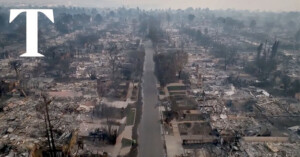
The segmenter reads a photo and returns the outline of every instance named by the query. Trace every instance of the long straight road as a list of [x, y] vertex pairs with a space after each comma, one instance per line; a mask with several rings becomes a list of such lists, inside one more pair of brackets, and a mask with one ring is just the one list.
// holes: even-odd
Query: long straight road
[[157, 106], [158, 102], [158, 92], [156, 86], [157, 81], [154, 72], [154, 65], [153, 56], [154, 52], [153, 47], [151, 41], [145, 41], [145, 56], [144, 69], [142, 81], [142, 87], [143, 107], [141, 121], [138, 130], [139, 137], [138, 140], [139, 147], [138, 148], [138, 157], [163, 157], [163, 143], [161, 133], [159, 111]]

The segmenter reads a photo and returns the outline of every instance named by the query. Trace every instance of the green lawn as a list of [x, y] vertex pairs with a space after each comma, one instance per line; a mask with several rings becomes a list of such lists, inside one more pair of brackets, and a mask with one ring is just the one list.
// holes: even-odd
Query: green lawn
[[159, 90], [159, 94], [162, 95], [166, 94], [165, 93], [163, 90]]
[[171, 96], [176, 95], [186, 95], [186, 93], [184, 92], [169, 92], [169, 93]]
[[186, 86], [171, 86], [167, 87], [169, 91], [176, 90], [186, 90]]
[[128, 147], [132, 145], [132, 140], [126, 138], [122, 138], [121, 144], [122, 142], [122, 147]]
[[126, 124], [129, 125], [133, 125], [135, 120], [135, 114], [136, 110], [134, 109], [130, 109], [127, 114]]

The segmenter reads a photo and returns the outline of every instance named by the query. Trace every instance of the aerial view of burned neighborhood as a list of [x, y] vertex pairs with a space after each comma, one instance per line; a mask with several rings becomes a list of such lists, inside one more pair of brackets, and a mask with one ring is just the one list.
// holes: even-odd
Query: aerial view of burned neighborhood
[[0, 157], [300, 157], [300, 0], [295, 0], [173, 0], [70, 0], [62, 1], [26, 0], [0, 0]]

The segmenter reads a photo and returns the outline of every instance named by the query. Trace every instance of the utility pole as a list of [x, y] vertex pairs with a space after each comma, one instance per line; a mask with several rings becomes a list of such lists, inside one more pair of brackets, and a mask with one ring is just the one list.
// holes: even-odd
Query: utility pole
[[53, 134], [52, 125], [51, 125], [49, 113], [48, 106], [52, 101], [53, 100], [47, 100], [47, 97], [44, 95], [42, 95], [42, 96], [44, 100], [45, 109], [45, 113], [44, 118], [45, 116], [46, 129], [48, 141], [48, 143], [50, 147], [50, 151], [51, 157], [56, 157], [56, 150]]
[[46, 118], [47, 120], [46, 115], [47, 114], [44, 114], [44, 118], [45, 122], [46, 133], [48, 144], [50, 151], [50, 157], [53, 157], [52, 154], [53, 156], [52, 151], [50, 139], [50, 137], [48, 133], [48, 126]]

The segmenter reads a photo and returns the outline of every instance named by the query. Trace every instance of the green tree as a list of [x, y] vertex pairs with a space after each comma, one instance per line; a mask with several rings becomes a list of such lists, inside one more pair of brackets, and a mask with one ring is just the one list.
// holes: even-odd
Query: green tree
[[171, 21], [171, 16], [168, 12], [166, 15], [166, 17], [168, 24], [168, 26]]
[[189, 14], [188, 17], [189, 22], [193, 22], [194, 18], [195, 20], [195, 15], [191, 14]]
[[94, 22], [98, 24], [102, 23], [103, 19], [103, 17], [99, 14], [97, 14], [94, 18]]
[[299, 42], [300, 40], [300, 29], [296, 32], [295, 37], [296, 42]]
[[251, 20], [250, 25], [249, 25], [252, 30], [256, 27], [256, 20]]

